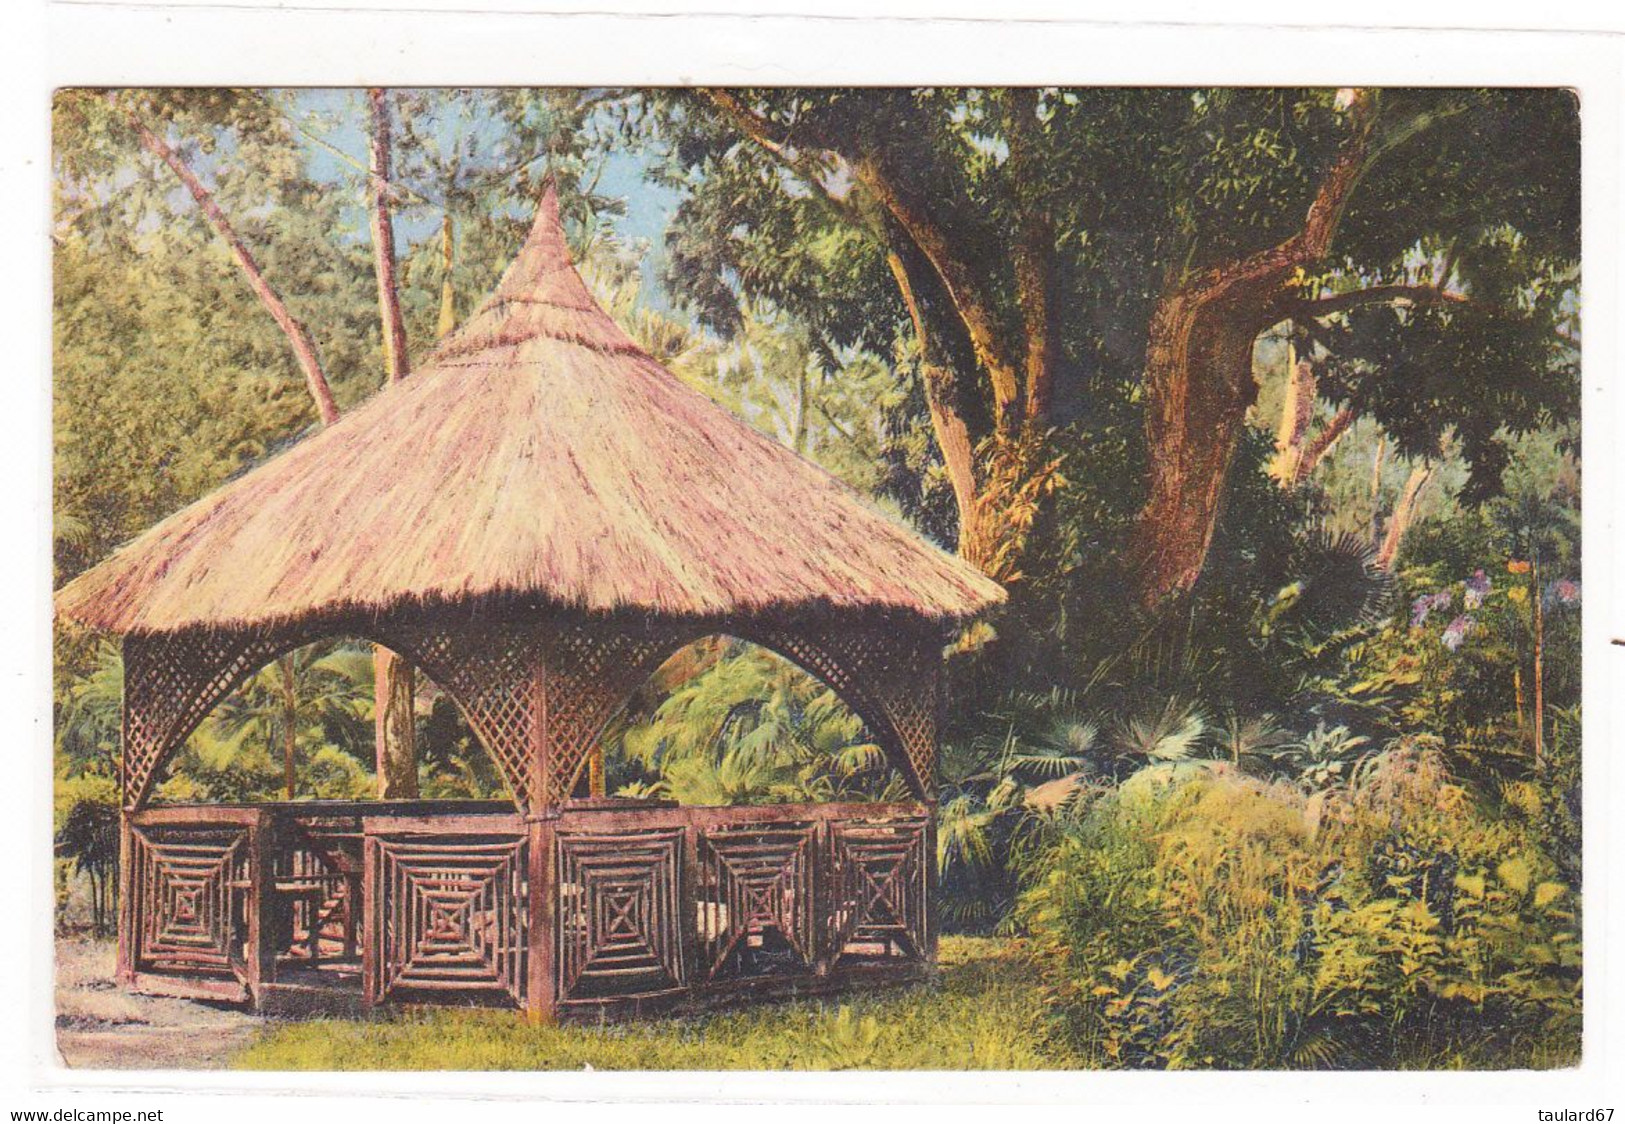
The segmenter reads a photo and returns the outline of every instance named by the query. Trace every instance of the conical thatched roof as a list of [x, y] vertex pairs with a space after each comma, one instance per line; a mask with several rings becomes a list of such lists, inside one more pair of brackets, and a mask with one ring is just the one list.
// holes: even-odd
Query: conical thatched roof
[[335, 423], [160, 523], [57, 593], [58, 611], [85, 624], [122, 632], [290, 623], [327, 613], [366, 612], [505, 594], [538, 595], [560, 605], [591, 610], [635, 609], [705, 617], [823, 606], [907, 610], [935, 618], [964, 618], [1002, 599], [1002, 590], [974, 569], [873, 509], [843, 484], [685, 386], [639, 348], [597, 305], [570, 262], [553, 191], [548, 188], [526, 243], [492, 294], [413, 376], [382, 391]]

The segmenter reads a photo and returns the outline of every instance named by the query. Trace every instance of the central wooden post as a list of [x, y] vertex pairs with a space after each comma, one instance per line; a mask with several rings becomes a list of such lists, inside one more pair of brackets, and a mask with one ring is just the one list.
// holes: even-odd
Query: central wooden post
[[530, 695], [529, 796], [526, 809], [528, 844], [528, 890], [529, 906], [527, 979], [525, 1008], [527, 1019], [536, 1025], [556, 1022], [558, 1010], [555, 967], [558, 894], [555, 838], [558, 809], [552, 804], [550, 782], [549, 712], [547, 703], [548, 673], [545, 656], [538, 653], [532, 674]]

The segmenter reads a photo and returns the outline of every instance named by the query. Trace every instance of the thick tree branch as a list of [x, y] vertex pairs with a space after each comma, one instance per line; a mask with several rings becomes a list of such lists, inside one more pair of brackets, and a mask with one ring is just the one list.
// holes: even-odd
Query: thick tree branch
[[1294, 467], [1293, 483], [1300, 484], [1304, 482], [1337, 442], [1352, 426], [1359, 416], [1359, 412], [1352, 404], [1340, 410], [1327, 424], [1314, 439], [1304, 447]]
[[1353, 128], [1334, 162], [1323, 177], [1308, 208], [1302, 227], [1285, 241], [1235, 262], [1210, 268], [1186, 287], [1199, 302], [1222, 301], [1245, 291], [1262, 291], [1268, 293], [1289, 280], [1297, 269], [1314, 264], [1327, 255], [1354, 190], [1369, 163], [1371, 141], [1375, 123], [1375, 103], [1370, 91], [1356, 90], [1349, 107]]
[[731, 90], [716, 88], [703, 88], [697, 92], [717, 109], [749, 140], [804, 182], [843, 219], [872, 230], [873, 225], [848, 198], [834, 194], [826, 178], [827, 169], [820, 165], [810, 150], [798, 149], [792, 144], [786, 131], [772, 121], [752, 110]]
[[179, 178], [219, 236], [224, 240], [251, 288], [288, 339], [323, 424], [328, 426], [337, 420], [339, 413], [313, 339], [304, 325], [289, 311], [280, 295], [264, 276], [256, 260], [212, 195], [186, 163], [164, 140], [151, 130], [134, 110], [124, 110], [126, 121], [147, 150], [163, 162]]
[[991, 384], [1000, 431], [1012, 433], [1019, 423], [1020, 397], [1020, 373], [1004, 346], [1001, 329], [990, 301], [982, 291], [970, 263], [959, 255], [953, 241], [923, 201], [912, 195], [887, 173], [876, 158], [866, 156], [851, 162], [855, 176], [891, 214], [933, 266], [969, 336], [973, 349]]
[[[347, 165], [369, 177], [375, 174], [367, 163], [345, 151], [300, 121], [291, 107], [286, 106], [261, 93], [260, 100], [274, 111], [279, 113], [288, 124], [307, 139]], [[403, 182], [385, 179], [385, 185], [394, 202], [400, 205], [415, 200], [420, 203], [443, 209], [447, 206], [443, 201], [433, 198]]]
[[855, 179], [889, 213], [929, 261], [945, 287], [958, 316], [964, 324], [979, 362], [985, 368], [992, 388], [1001, 429], [1013, 431], [1020, 421], [1021, 373], [1006, 349], [992, 302], [975, 277], [975, 271], [926, 202], [908, 191], [876, 153], [855, 151], [824, 135], [808, 135], [812, 148], [797, 145], [791, 131], [754, 111], [730, 90], [707, 88], [700, 93], [746, 136], [779, 159], [852, 218], [856, 213], [850, 200], [832, 196], [814, 152], [823, 151], [844, 161]]

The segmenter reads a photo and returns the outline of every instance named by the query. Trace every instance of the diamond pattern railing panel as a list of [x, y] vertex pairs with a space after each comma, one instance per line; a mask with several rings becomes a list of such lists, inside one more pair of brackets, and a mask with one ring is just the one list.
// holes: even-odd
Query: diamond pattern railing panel
[[681, 990], [688, 982], [685, 950], [688, 928], [683, 915], [683, 831], [677, 829], [607, 833], [560, 833], [557, 839], [557, 888], [556, 987], [561, 1001], [656, 995]]
[[934, 859], [927, 851], [927, 824], [923, 818], [899, 820], [841, 820], [829, 824], [829, 952], [836, 964], [851, 959], [899, 957], [911, 960], [924, 960], [928, 954], [929, 903], [927, 893], [926, 864]]
[[195, 828], [147, 827], [130, 829], [131, 892], [135, 895], [133, 957], [137, 970], [246, 978], [244, 904], [250, 881], [250, 834], [246, 827]]
[[369, 1004], [416, 995], [445, 996], [478, 992], [523, 1006], [528, 950], [528, 885], [526, 879], [526, 840], [519, 836], [404, 836], [370, 835], [366, 844], [367, 884], [370, 890], [369, 944], [364, 979]]
[[779, 824], [718, 826], [699, 835], [698, 920], [707, 980], [814, 970], [818, 953], [812, 879], [817, 856], [817, 825], [807, 820]]

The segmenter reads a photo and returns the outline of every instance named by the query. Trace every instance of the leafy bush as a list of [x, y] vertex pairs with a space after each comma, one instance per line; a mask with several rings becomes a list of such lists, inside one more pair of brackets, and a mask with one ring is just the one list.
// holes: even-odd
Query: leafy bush
[[57, 779], [54, 806], [54, 849], [59, 862], [57, 913], [59, 926], [65, 922], [71, 891], [68, 875], [81, 875], [88, 883], [91, 929], [96, 936], [108, 935], [114, 926], [119, 848], [119, 793], [116, 781], [104, 774], [86, 773], [77, 776]]
[[1151, 766], [1093, 805], [1029, 871], [1016, 914], [1050, 980], [1049, 1003], [1059, 1030], [1081, 1053], [1100, 1064], [1142, 1068], [1361, 1067], [1566, 1064], [1578, 1057], [1580, 999], [1578, 897], [1525, 822], [1477, 803], [1445, 773], [1439, 754], [1406, 746], [1372, 757], [1349, 784], [1316, 792], [1251, 778], [1226, 763]]

